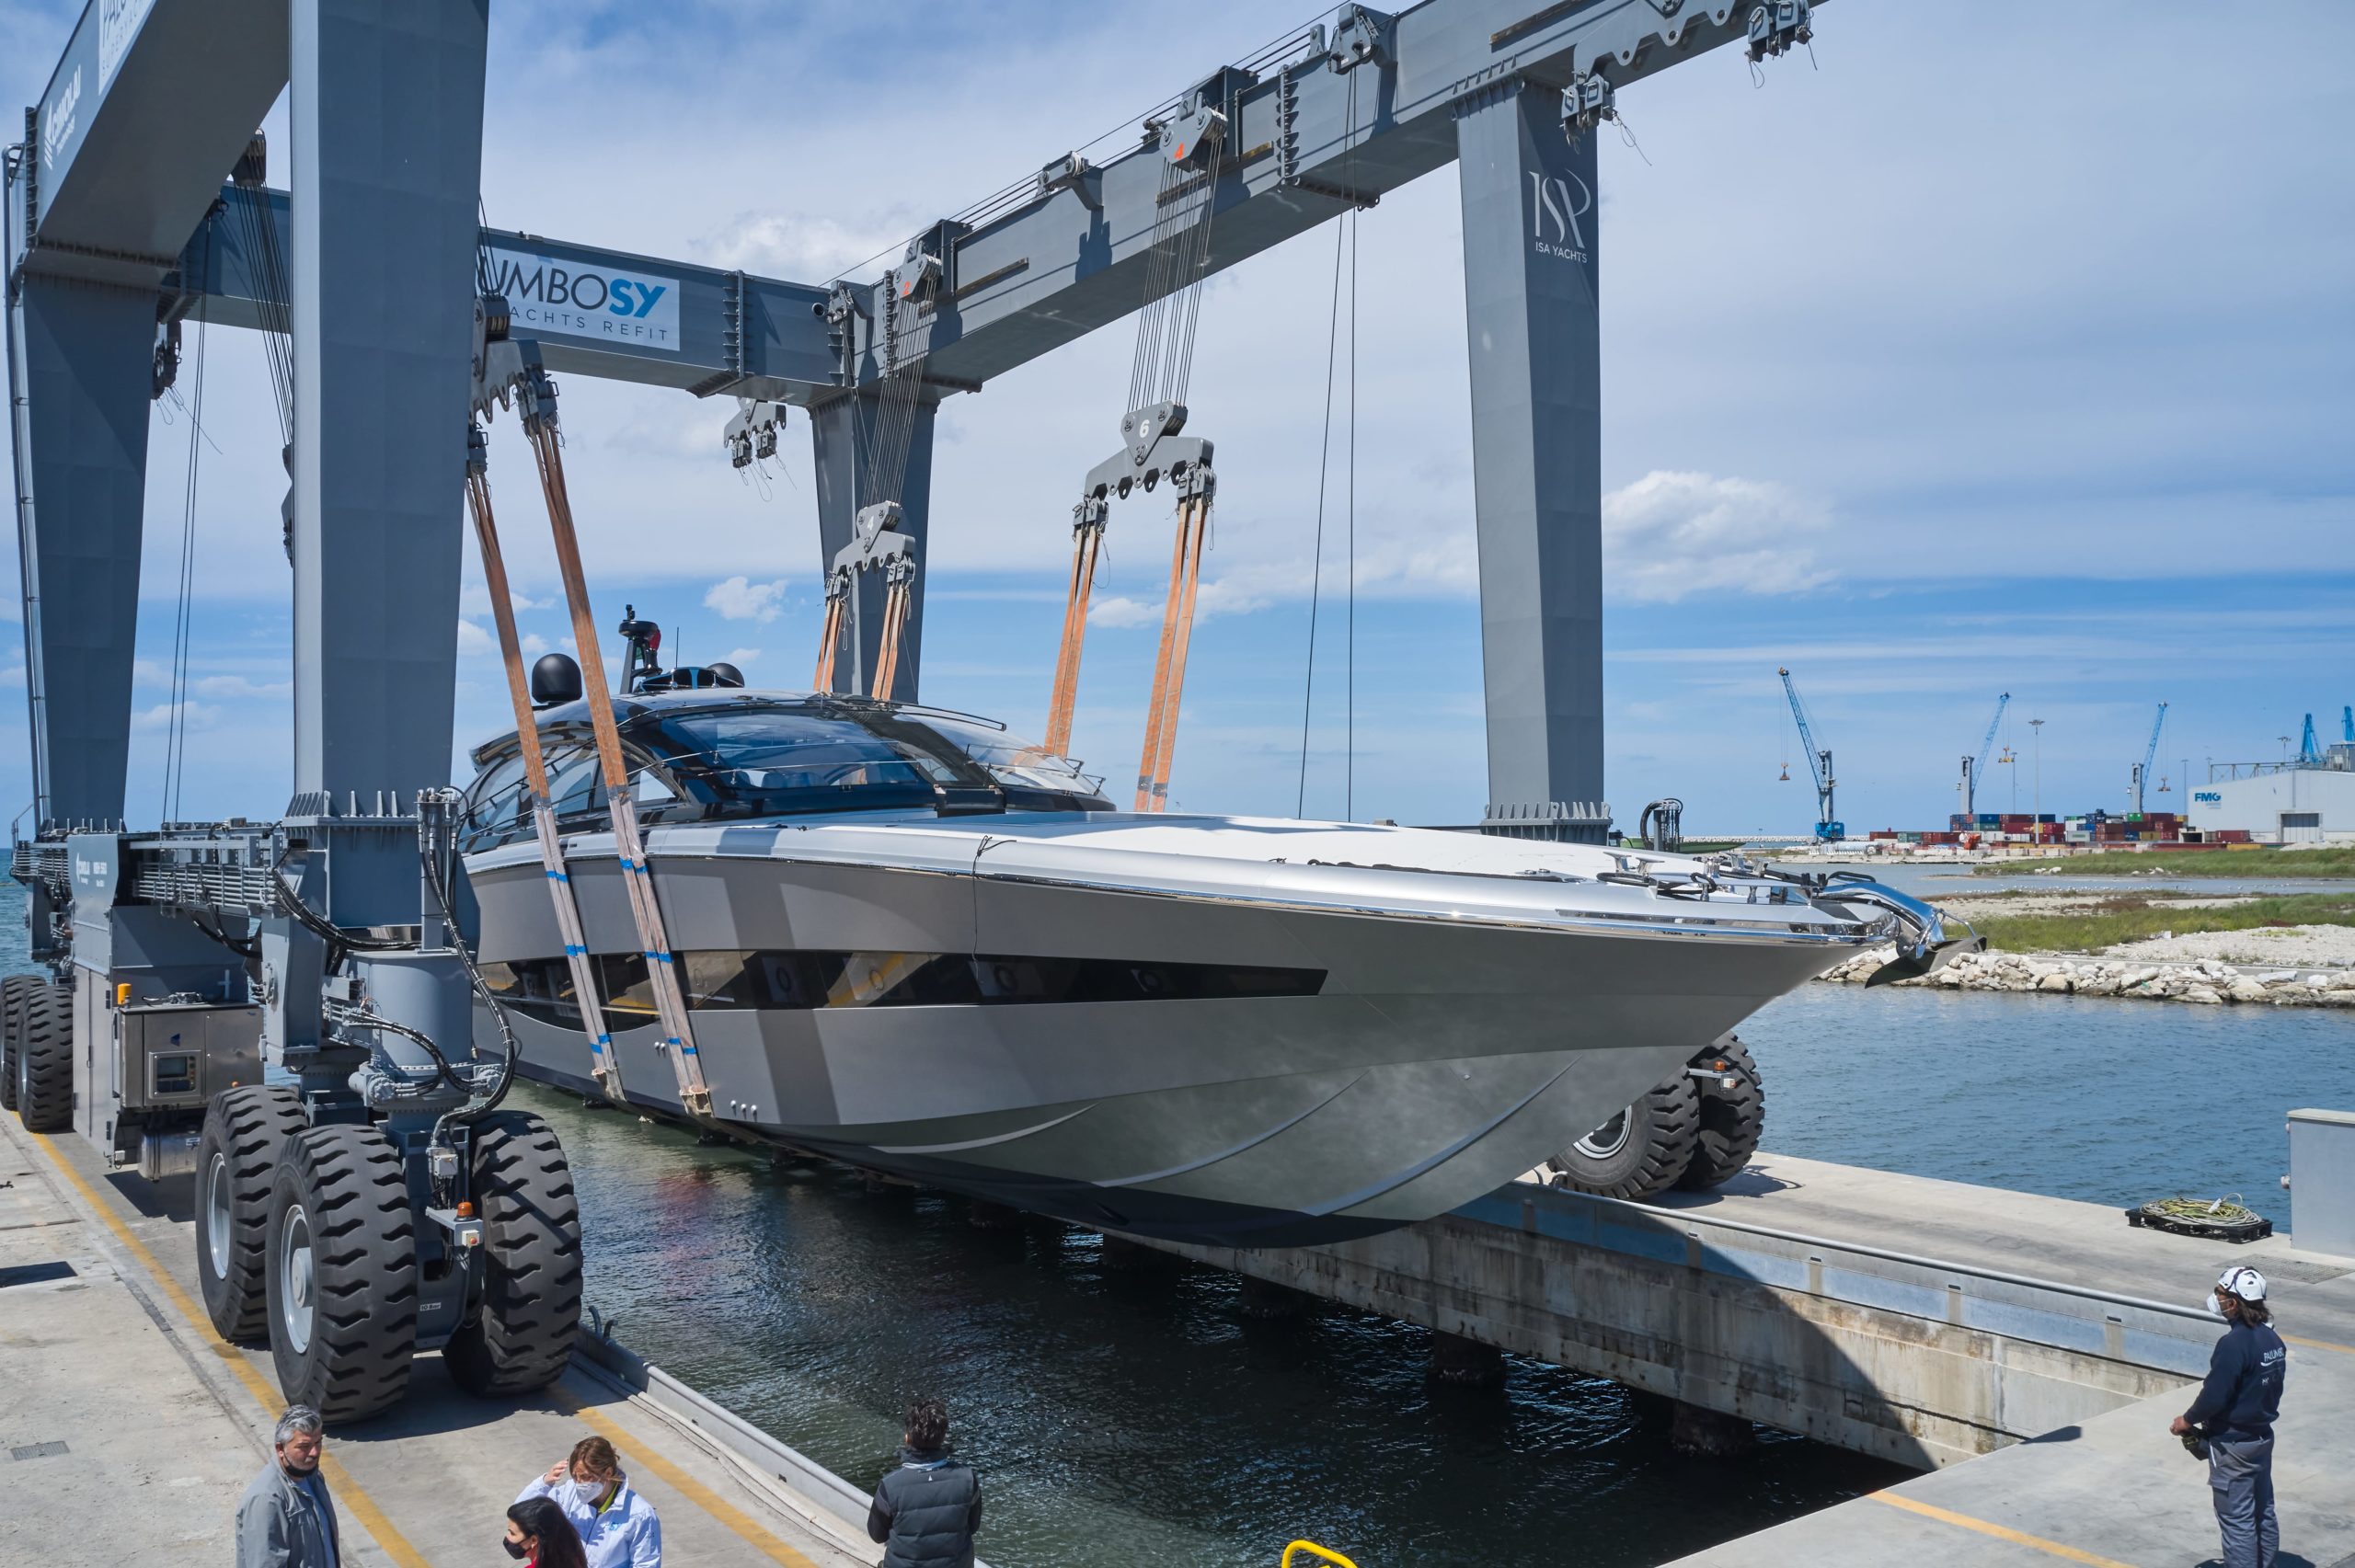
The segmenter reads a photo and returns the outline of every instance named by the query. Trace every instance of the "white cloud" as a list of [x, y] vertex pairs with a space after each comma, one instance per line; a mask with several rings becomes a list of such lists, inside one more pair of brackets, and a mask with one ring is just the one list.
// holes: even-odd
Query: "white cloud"
[[292, 692], [292, 681], [257, 682], [238, 675], [217, 675], [199, 678], [190, 681], [190, 689], [201, 696], [224, 698], [249, 698], [283, 695]]
[[1826, 529], [1824, 509], [1777, 483], [1688, 472], [1656, 470], [1603, 498], [1603, 544], [1607, 589], [1618, 597], [1638, 601], [1672, 603], [1696, 592], [1729, 589], [1761, 594], [1791, 593], [1820, 586], [1834, 577], [1803, 540]]
[[457, 624], [457, 650], [463, 656], [495, 655], [498, 651], [498, 643], [491, 634], [474, 622], [461, 618]]
[[134, 728], [144, 730], [162, 730], [170, 726], [176, 708], [185, 708], [185, 728], [193, 732], [210, 729], [221, 715], [219, 706], [193, 702], [182, 704], [161, 704], [136, 714], [132, 721]]
[[731, 663], [741, 669], [758, 660], [762, 656], [764, 650], [757, 647], [736, 647], [723, 655], [718, 662]]
[[704, 605], [718, 613], [725, 621], [751, 620], [764, 624], [775, 621], [782, 612], [781, 601], [787, 586], [784, 578], [756, 584], [741, 573], [713, 585], [704, 595]]
[[1091, 601], [1087, 618], [1091, 624], [1109, 628], [1126, 628], [1157, 623], [1163, 615], [1163, 606], [1159, 601], [1146, 602], [1124, 595]]

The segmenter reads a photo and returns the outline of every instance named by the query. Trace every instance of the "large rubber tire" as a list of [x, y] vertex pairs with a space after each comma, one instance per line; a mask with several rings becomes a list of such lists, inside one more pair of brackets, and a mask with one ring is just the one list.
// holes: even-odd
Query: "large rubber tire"
[[479, 1307], [444, 1346], [443, 1360], [456, 1384], [479, 1398], [509, 1398], [543, 1388], [557, 1379], [569, 1361], [581, 1310], [582, 1278], [580, 1230], [575, 1190], [566, 1158], [555, 1133], [535, 1115], [506, 1110], [476, 1123], [473, 1194], [485, 1233], [478, 1264], [485, 1275]]
[[286, 1142], [307, 1127], [297, 1093], [288, 1087], [247, 1085], [216, 1093], [208, 1105], [197, 1153], [195, 1200], [196, 1247], [201, 1294], [211, 1322], [223, 1338], [236, 1345], [268, 1342], [267, 1259], [270, 1201], [278, 1163]]
[[1699, 1128], [1698, 1099], [1693, 1080], [1680, 1073], [1634, 1103], [1624, 1112], [1548, 1162], [1554, 1185], [1617, 1198], [1646, 1199], [1671, 1189], [1682, 1175], [1692, 1154]]
[[[1728, 1035], [1694, 1059], [1692, 1065], [1717, 1071], [1719, 1076], [1694, 1081], [1698, 1091], [1699, 1128], [1694, 1151], [1677, 1185], [1687, 1191], [1717, 1187], [1744, 1169], [1760, 1143], [1764, 1112], [1763, 1080], [1750, 1053], [1735, 1036]], [[1727, 1090], [1721, 1080], [1731, 1076], [1735, 1087]]]
[[72, 990], [66, 986], [38, 982], [19, 999], [16, 1011], [17, 1108], [24, 1127], [32, 1132], [60, 1132], [71, 1127], [74, 1104], [72, 1046]]
[[265, 1277], [270, 1335], [280, 1387], [288, 1402], [311, 1404], [332, 1425], [363, 1419], [398, 1403], [406, 1391], [414, 1359], [419, 1294], [414, 1223], [401, 1157], [380, 1127], [371, 1125], [310, 1127], [285, 1141], [274, 1173], [268, 1219]]
[[0, 1110], [15, 1110], [17, 1105], [17, 1033], [19, 1026], [17, 1013], [20, 1001], [34, 987], [44, 983], [38, 975], [12, 975], [0, 981]]

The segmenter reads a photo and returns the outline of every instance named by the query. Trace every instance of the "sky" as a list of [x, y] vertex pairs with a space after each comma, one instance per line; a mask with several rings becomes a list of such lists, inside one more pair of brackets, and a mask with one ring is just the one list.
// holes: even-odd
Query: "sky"
[[[1850, 829], [1938, 826], [1956, 807], [1957, 763], [2012, 694], [1978, 797], [1981, 809], [2120, 809], [2163, 701], [2154, 809], [2216, 762], [2277, 758], [2308, 711], [2331, 739], [2355, 688], [2355, 183], [2347, 171], [2355, 7], [2305, 0], [2267, 18], [2296, 49], [2224, 48], [2212, 6], [1990, 0], [1958, 29], [1953, 8], [1844, 0], [1819, 12], [1814, 48], [1756, 71], [1725, 49], [1627, 87], [1601, 144], [1607, 795], [1626, 827], [1650, 797], [1680, 795], [1689, 831], [1805, 833], [1816, 805], [1776, 668], [1788, 665], [1836, 769]], [[1315, 556], [1337, 231], [1330, 224], [1214, 278], [1203, 305], [1189, 429], [1216, 439], [1221, 483], [1171, 789], [1182, 809], [1466, 823], [1487, 797], [1457, 174], [1452, 166], [1389, 196], [1359, 221], [1353, 368], [1343, 289], [1337, 415]], [[1173, 38], [1166, 9], [1127, 0], [927, 8], [919, 31], [882, 32], [869, 6], [494, 3], [482, 198], [493, 225], [819, 284], [1129, 118], [1276, 36], [1268, 7], [1202, 0]], [[563, 386], [572, 489], [600, 624], [634, 603], [692, 661], [733, 658], [759, 685], [807, 683], [822, 604], [807, 421], [796, 415], [768, 471], [739, 475], [721, 452], [728, 402], [570, 376]], [[1079, 477], [1114, 447], [1134, 331], [1120, 322], [942, 406], [934, 468], [924, 697], [1042, 730]], [[277, 813], [291, 773], [288, 570], [279, 544], [279, 440], [259, 338], [227, 327], [205, 335], [206, 399], [196, 469], [183, 818]], [[1117, 787], [1139, 750], [1173, 519], [1165, 501], [1116, 509], [1088, 643], [1074, 750]], [[192, 421], [190, 368], [154, 414], [130, 798], [134, 826], [160, 816]], [[563, 642], [563, 608], [512, 427], [493, 432], [522, 625], [537, 648]], [[512, 727], [470, 546], [454, 750]], [[35, 100], [79, 7], [0, 0], [0, 100]], [[20, 625], [0, 639], [0, 815], [29, 800]], [[272, 183], [285, 184], [283, 101], [271, 117]]]

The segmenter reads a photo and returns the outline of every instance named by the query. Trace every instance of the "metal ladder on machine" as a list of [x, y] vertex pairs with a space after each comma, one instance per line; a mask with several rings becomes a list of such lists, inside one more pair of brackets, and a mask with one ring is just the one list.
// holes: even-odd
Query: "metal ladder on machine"
[[[533, 344], [508, 339], [506, 303], [488, 295], [478, 308], [476, 407], [486, 418], [493, 406], [516, 405], [537, 466], [572, 625], [616, 848], [662, 1034], [657, 1048], [671, 1058], [683, 1108], [699, 1120], [712, 1120], [711, 1099], [647, 857], [583, 574], [563, 467], [556, 390]], [[525, 741], [535, 819], [559, 926], [603, 1088], [617, 1103], [623, 1095], [618, 1066], [598, 999], [600, 994], [547, 791], [545, 767], [528, 760], [539, 750], [501, 564], [490, 588], [519, 732]], [[476, 474], [477, 447], [470, 441], [468, 487], [488, 576], [498, 545], [490, 519], [487, 470]]]

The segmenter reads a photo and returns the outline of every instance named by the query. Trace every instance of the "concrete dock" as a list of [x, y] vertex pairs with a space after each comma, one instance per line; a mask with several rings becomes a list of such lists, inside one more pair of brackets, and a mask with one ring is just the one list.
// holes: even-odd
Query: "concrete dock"
[[[2205, 1471], [2166, 1433], [2219, 1329], [2196, 1304], [2227, 1262], [2265, 1269], [2292, 1358], [2277, 1466], [2286, 1563], [2337, 1568], [2355, 1552], [2355, 1260], [2300, 1253], [2287, 1236], [2239, 1247], [2131, 1230], [2114, 1208], [1768, 1155], [1729, 1186], [1656, 1206], [1618, 1203], [1524, 1183], [1426, 1224], [1333, 1247], [1254, 1253], [1167, 1250], [1454, 1336], [1610, 1377], [1700, 1409], [1751, 1419], [1923, 1467], [1931, 1473], [1683, 1560], [1686, 1563], [1842, 1565], [2066, 1562], [2108, 1568], [2200, 1562], [2215, 1550]], [[0, 1562], [109, 1564], [141, 1551], [225, 1561], [236, 1498], [263, 1461], [279, 1398], [267, 1355], [220, 1344], [197, 1301], [185, 1186], [105, 1172], [79, 1140], [32, 1136], [0, 1117]], [[666, 1545], [679, 1562], [830, 1567], [878, 1560], [858, 1531], [865, 1494], [607, 1342], [596, 1341], [547, 1396], [515, 1407], [478, 1403], [447, 1386], [429, 1359], [396, 1413], [330, 1438], [330, 1478], [360, 1568], [481, 1562], [514, 1491], [589, 1430], [606, 1434], [665, 1519]]]
[[[14, 1116], [0, 1117], [0, 1562], [64, 1568], [140, 1562], [229, 1562], [236, 1500], [268, 1459], [270, 1428], [282, 1404], [267, 1352], [229, 1347], [213, 1335], [198, 1296], [186, 1180], [153, 1187], [134, 1175], [107, 1173], [81, 1139], [28, 1134]], [[519, 1406], [479, 1402], [452, 1387], [431, 1357], [418, 1367], [408, 1399], [390, 1415], [329, 1436], [327, 1473], [339, 1508], [349, 1568], [448, 1568], [497, 1561], [504, 1510], [519, 1489], [592, 1430], [614, 1441], [634, 1484], [660, 1511], [668, 1560], [683, 1563], [834, 1568], [879, 1561], [851, 1516], [864, 1494], [656, 1376], [653, 1387], [626, 1352], [580, 1356], [557, 1386]]]
[[1746, 1418], [1925, 1468], [1935, 1472], [1684, 1560], [1707, 1564], [1947, 1564], [2062, 1560], [2108, 1568], [2199, 1562], [2217, 1549], [2205, 1470], [2165, 1430], [2186, 1404], [2222, 1326], [2198, 1305], [2224, 1265], [2246, 1263], [2267, 1272], [2292, 1359], [2276, 1463], [2286, 1566], [2355, 1561], [2355, 1259], [2300, 1253], [2286, 1235], [2240, 1246], [2137, 1230], [2106, 1207], [1764, 1154], [1727, 1187], [1644, 1206], [1521, 1184], [1426, 1224], [1334, 1246], [1275, 1253], [1167, 1248], [1249, 1276], [1413, 1322], [1473, 1343], [1600, 1374], [1709, 1412]]

